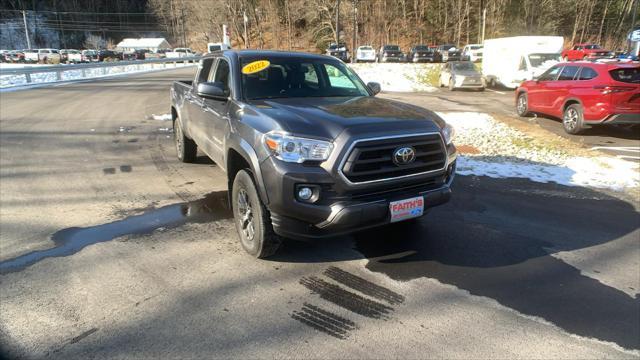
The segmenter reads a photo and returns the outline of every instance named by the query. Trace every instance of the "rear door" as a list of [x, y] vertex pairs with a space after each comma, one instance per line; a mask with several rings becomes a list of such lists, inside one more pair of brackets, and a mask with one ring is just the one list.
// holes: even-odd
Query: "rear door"
[[199, 146], [203, 146], [206, 140], [206, 133], [203, 121], [203, 107], [204, 103], [203, 98], [197, 95], [197, 88], [198, 84], [207, 81], [213, 68], [215, 58], [204, 58], [199, 65], [198, 70], [191, 89], [185, 92], [184, 96], [185, 102], [184, 100], [183, 112], [186, 112], [186, 119], [183, 117], [183, 126], [185, 126], [188, 134], [194, 139]]
[[[223, 159], [225, 135], [227, 133], [229, 123], [228, 110], [230, 102], [229, 99], [203, 99], [202, 114], [202, 121], [204, 130], [206, 133], [206, 152], [216, 163], [221, 164]], [[208, 78], [208, 82], [214, 82], [219, 83], [231, 94], [231, 74], [229, 62], [224, 57], [220, 57], [217, 61]]]

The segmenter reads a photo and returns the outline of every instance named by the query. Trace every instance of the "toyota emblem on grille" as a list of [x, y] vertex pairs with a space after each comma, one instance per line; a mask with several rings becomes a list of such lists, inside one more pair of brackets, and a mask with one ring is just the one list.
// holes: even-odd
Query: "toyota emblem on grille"
[[395, 150], [393, 154], [393, 162], [397, 165], [406, 165], [411, 163], [416, 159], [415, 149], [412, 147], [400, 147]]

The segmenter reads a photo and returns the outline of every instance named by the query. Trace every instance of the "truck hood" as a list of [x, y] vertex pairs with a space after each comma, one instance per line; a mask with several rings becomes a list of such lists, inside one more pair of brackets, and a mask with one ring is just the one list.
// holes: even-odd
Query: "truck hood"
[[441, 118], [431, 111], [407, 104], [391, 100], [368, 96], [360, 97], [291, 98], [249, 101], [248, 105], [257, 113], [270, 118], [280, 125], [281, 129], [295, 135], [329, 139], [333, 140], [346, 130], [354, 135], [383, 132], [388, 133], [424, 132], [439, 131], [445, 124]]

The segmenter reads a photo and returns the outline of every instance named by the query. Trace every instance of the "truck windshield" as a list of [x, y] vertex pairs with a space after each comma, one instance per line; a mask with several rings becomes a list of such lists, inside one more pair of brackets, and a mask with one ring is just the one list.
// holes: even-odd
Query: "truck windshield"
[[384, 46], [383, 50], [393, 51], [397, 51], [399, 50], [399, 46], [395, 45], [386, 45], [388, 46]]
[[[241, 76], [244, 97], [248, 100], [300, 97], [345, 97], [368, 96], [369, 94], [361, 80], [346, 66], [342, 63], [337, 61], [299, 58], [275, 58], [241, 59], [241, 69], [243, 69]], [[249, 71], [250, 65], [257, 63], [265, 64], [264, 60], [268, 60], [268, 66], [262, 67], [257, 72]]]
[[531, 54], [528, 56], [530, 63], [533, 68], [542, 67], [548, 67], [560, 61], [561, 57], [560, 54], [545, 54], [539, 53], [537, 54]]

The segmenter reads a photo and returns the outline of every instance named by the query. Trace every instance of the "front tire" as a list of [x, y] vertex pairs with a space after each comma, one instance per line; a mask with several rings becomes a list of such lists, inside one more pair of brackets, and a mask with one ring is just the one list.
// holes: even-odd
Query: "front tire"
[[235, 224], [241, 244], [245, 251], [256, 258], [265, 258], [275, 254], [281, 243], [281, 239], [273, 230], [270, 218], [269, 212], [260, 200], [255, 184], [250, 173], [246, 170], [240, 170], [235, 177], [232, 188], [232, 204]]
[[527, 117], [531, 115], [531, 114], [528, 109], [528, 98], [527, 94], [523, 92], [523, 93], [519, 94], [516, 104], [516, 110], [517, 114], [521, 117]]
[[583, 133], [586, 128], [584, 125], [584, 118], [582, 106], [579, 104], [571, 104], [564, 110], [563, 117], [562, 121], [564, 130], [569, 134], [575, 135]]
[[174, 122], [174, 139], [176, 148], [177, 156], [180, 161], [184, 163], [191, 163], [196, 160], [197, 152], [197, 146], [195, 142], [191, 139], [187, 138], [183, 131], [181, 123], [177, 118]]

